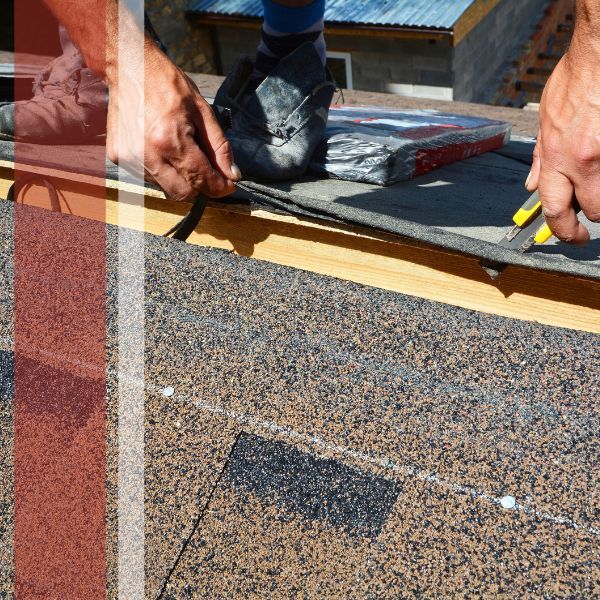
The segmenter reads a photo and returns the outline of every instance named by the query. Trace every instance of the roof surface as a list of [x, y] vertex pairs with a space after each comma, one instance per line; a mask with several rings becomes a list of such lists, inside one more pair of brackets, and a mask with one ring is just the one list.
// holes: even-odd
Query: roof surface
[[[163, 588], [163, 598], [294, 597], [366, 597], [426, 596], [597, 597], [597, 548], [600, 524], [597, 493], [598, 370], [597, 336], [486, 315], [146, 234], [145, 355], [145, 505], [147, 594], [155, 599]], [[0, 203], [0, 388], [0, 596], [12, 594], [12, 558], [1, 553], [13, 548], [12, 354], [14, 346], [12, 205]], [[117, 275], [119, 248], [116, 227], [107, 226], [107, 336], [107, 494], [108, 597], [114, 596], [118, 580], [115, 568], [118, 392]], [[74, 435], [84, 436], [87, 420], [75, 418], [79, 405], [73, 400], [35, 414], [51, 428], [68, 419]], [[53, 277], [49, 290], [69, 290], [75, 299], [90, 296], [89, 273], [76, 271]], [[72, 216], [25, 207], [36, 214], [36, 222], [62, 240], [73, 228]], [[518, 502], [511, 510], [500, 503], [509, 496]], [[173, 385], [175, 395], [166, 399], [159, 391]], [[20, 278], [36, 277], [35, 271], [21, 269]]]
[[[452, 27], [466, 10], [473, 4], [474, 0], [372, 0], [368, 2], [357, 2], [353, 0], [326, 0], [325, 20], [331, 22], [379, 25], [425, 27], [448, 29]], [[250, 17], [263, 17], [263, 6], [261, 0], [198, 0], [191, 3], [191, 12]]]
[[[600, 526], [595, 457], [599, 419], [596, 401], [600, 383], [595, 335], [486, 315], [146, 234], [145, 361], [146, 366], [145, 497], [147, 594], [172, 599], [200, 597], [300, 596], [309, 590], [312, 596], [554, 596], [593, 597], [597, 595], [596, 554]], [[13, 206], [0, 202], [0, 448], [0, 596], [13, 594], [13, 326]], [[116, 227], [107, 226], [107, 424], [108, 596], [116, 592], [116, 426], [118, 414], [117, 291], [118, 240]], [[74, 272], [49, 281], [48, 289], [70, 290], [74, 298], [90, 297], [89, 274]], [[59, 238], [71, 231], [73, 217], [26, 207]], [[70, 401], [63, 412], [39, 412], [53, 423], [69, 418], [76, 433], [85, 429], [68, 414], [77, 405]], [[169, 400], [158, 391], [168, 383], [176, 389]], [[513, 510], [501, 504], [508, 496], [517, 499]], [[36, 275], [23, 269], [23, 279]]]

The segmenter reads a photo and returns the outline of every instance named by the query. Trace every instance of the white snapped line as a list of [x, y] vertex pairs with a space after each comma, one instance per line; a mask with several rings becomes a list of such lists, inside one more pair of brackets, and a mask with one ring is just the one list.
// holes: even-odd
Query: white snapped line
[[[227, 409], [191, 398], [183, 394], [175, 393], [170, 396], [193, 404], [198, 408], [207, 412], [232, 419], [243, 425], [247, 425], [256, 430], [268, 431], [281, 437], [317, 447], [324, 451], [365, 464], [385, 469], [404, 476], [414, 477], [436, 486], [451, 490], [455, 493], [464, 494], [501, 507], [505, 497], [499, 497], [472, 487], [456, 483], [429, 472], [410, 465], [404, 465], [385, 457], [373, 456], [357, 450], [330, 443], [318, 437], [300, 433], [287, 426], [282, 426], [270, 421], [261, 420], [244, 413]], [[516, 502], [512, 509], [557, 525], [562, 525], [600, 537], [600, 528], [582, 525], [568, 517], [560, 516], [537, 508], [531, 503]], [[164, 389], [154, 384], [146, 384], [147, 391], [162, 394]], [[12, 347], [13, 340], [9, 337], [0, 337], [0, 341], [6, 347]], [[120, 383], [129, 377], [122, 371], [118, 373]], [[144, 387], [143, 377], [138, 380], [137, 386]], [[115, 374], [112, 369], [107, 369], [107, 373]]]
[[[255, 430], [261, 430], [270, 432], [284, 438], [313, 446], [321, 450], [365, 464], [385, 469], [406, 477], [412, 477], [441, 488], [448, 489], [457, 494], [469, 495], [474, 498], [502, 508], [504, 497], [499, 497], [471, 486], [456, 483], [432, 473], [407, 464], [401, 464], [389, 458], [373, 456], [357, 450], [328, 442], [318, 437], [301, 433], [287, 426], [283, 426], [271, 421], [260, 420], [247, 414], [227, 409], [182, 395], [176, 394], [179, 399], [192, 403], [198, 408], [207, 412], [232, 419]], [[511, 509], [557, 525], [561, 525], [596, 536], [600, 536], [600, 529], [580, 524], [568, 517], [559, 516], [537, 508], [531, 503], [525, 503], [515, 502], [514, 507]], [[148, 388], [160, 393], [160, 387], [152, 385]]]

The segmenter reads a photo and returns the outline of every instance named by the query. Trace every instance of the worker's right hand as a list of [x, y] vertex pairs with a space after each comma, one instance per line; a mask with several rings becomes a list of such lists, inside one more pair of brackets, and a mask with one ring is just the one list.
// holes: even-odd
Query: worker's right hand
[[152, 41], [147, 40], [144, 45], [144, 86], [140, 85], [139, 77], [140, 69], [134, 65], [122, 65], [118, 73], [107, 73], [109, 96], [107, 128], [107, 152], [109, 159], [139, 176], [158, 184], [170, 198], [179, 201], [190, 201], [201, 192], [209, 197], [223, 197], [235, 191], [234, 182], [241, 178], [240, 170], [235, 166], [229, 144], [217, 121], [209, 104], [204, 100], [191, 80], [160, 51]]
[[591, 41], [583, 43], [574, 38], [570, 49], [557, 66], [545, 88], [540, 107], [540, 129], [535, 150], [532, 169], [526, 183], [527, 189], [532, 192], [539, 189], [542, 204], [546, 221], [554, 234], [560, 239], [569, 243], [584, 244], [590, 239], [586, 227], [578, 220], [575, 208], [575, 197], [583, 213], [592, 221], [600, 222], [600, 53], [592, 47]]

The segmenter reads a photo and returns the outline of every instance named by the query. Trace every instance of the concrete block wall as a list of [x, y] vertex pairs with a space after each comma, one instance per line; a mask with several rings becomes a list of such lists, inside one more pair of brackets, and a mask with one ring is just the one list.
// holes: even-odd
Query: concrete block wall
[[543, 11], [549, 5], [549, 0], [504, 0], [478, 24], [454, 49], [453, 67], [454, 75], [454, 99], [462, 101], [485, 102], [492, 101], [504, 74], [510, 69], [511, 62], [519, 56], [523, 44], [532, 37], [535, 26], [543, 16]]
[[427, 40], [407, 40], [391, 37], [327, 35], [327, 48], [332, 51], [350, 52], [352, 59], [354, 89], [382, 92], [392, 91], [395, 85], [425, 86], [446, 88], [452, 86], [452, 53], [449, 43], [438, 41], [432, 44]]
[[158, 34], [167, 48], [172, 59], [184, 70], [202, 73], [216, 73], [216, 66], [210, 29], [191, 23], [185, 18], [185, 11], [189, 6], [189, 0], [146, 0], [145, 7]]
[[[429, 95], [437, 97], [435, 88], [447, 89], [452, 86], [452, 50], [448, 42], [431, 43], [427, 40], [403, 40], [398, 38], [338, 35], [328, 34], [327, 39], [328, 51], [347, 52], [351, 54], [354, 88], [362, 90], [387, 92], [402, 88], [406, 94], [409, 85], [413, 88], [425, 87], [432, 88]], [[254, 55], [260, 36], [259, 29], [219, 26], [216, 31], [216, 40], [222, 68], [224, 73], [228, 71], [235, 59], [242, 54]]]

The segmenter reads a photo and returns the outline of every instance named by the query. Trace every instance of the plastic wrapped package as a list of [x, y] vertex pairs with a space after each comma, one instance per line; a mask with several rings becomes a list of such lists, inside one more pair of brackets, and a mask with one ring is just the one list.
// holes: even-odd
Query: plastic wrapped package
[[327, 174], [331, 177], [386, 186], [422, 175], [442, 166], [502, 147], [510, 140], [511, 125], [505, 122], [445, 113], [433, 110], [392, 110], [367, 106], [337, 106], [331, 108], [324, 140], [313, 156], [309, 170], [315, 174]]

